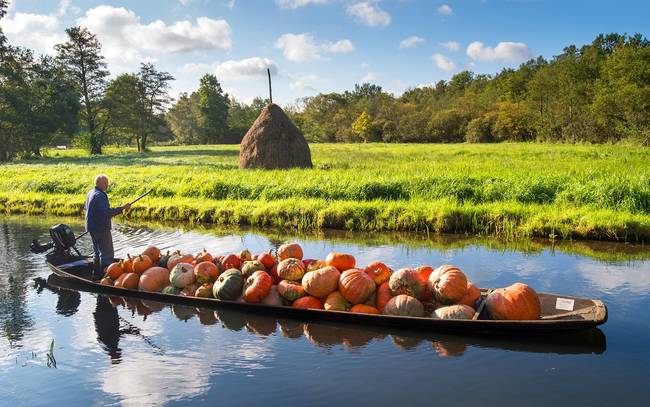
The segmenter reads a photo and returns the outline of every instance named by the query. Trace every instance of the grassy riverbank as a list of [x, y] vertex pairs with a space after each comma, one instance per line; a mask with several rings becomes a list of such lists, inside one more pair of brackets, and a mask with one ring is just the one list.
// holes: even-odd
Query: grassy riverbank
[[238, 146], [161, 147], [143, 155], [130, 150], [110, 150], [105, 157], [89, 157], [78, 151], [50, 152], [50, 158], [0, 165], [0, 208], [12, 213], [81, 215], [84, 196], [95, 173], [105, 172], [114, 180], [110, 195], [114, 206], [150, 188], [155, 191], [128, 214], [131, 219], [174, 220], [207, 223], [291, 227], [302, 229], [329, 228], [364, 230], [412, 230], [430, 233], [447, 232], [519, 237], [526, 236], [588, 238], [608, 240], [650, 241], [650, 150], [641, 147], [546, 145], [531, 144], [459, 145], [316, 144], [311, 146], [315, 168], [311, 170], [265, 171], [237, 169]]

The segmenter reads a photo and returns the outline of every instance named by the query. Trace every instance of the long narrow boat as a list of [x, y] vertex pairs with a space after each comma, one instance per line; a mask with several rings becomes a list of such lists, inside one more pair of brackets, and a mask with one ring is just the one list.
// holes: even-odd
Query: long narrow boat
[[473, 320], [443, 320], [426, 317], [410, 317], [364, 314], [312, 309], [301, 309], [285, 306], [273, 306], [233, 301], [227, 301], [210, 298], [189, 297], [155, 292], [148, 292], [102, 285], [92, 279], [92, 260], [84, 257], [78, 257], [72, 261], [68, 258], [65, 263], [58, 263], [53, 259], [48, 259], [47, 264], [54, 273], [82, 290], [169, 303], [183, 304], [198, 307], [219, 309], [224, 308], [238, 309], [248, 312], [262, 313], [304, 320], [322, 320], [431, 331], [451, 331], [473, 333], [493, 333], [527, 334], [571, 332], [592, 328], [607, 322], [607, 309], [604, 303], [597, 300], [543, 293], [538, 293], [540, 299], [542, 315], [540, 320], [510, 321], [490, 320], [484, 308], [484, 298], [491, 289], [481, 289], [482, 295]]

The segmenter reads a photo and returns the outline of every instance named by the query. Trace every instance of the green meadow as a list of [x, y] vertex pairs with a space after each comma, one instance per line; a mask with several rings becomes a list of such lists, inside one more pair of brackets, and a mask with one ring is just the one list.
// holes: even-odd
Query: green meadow
[[547, 237], [558, 239], [580, 238], [642, 242], [650, 241], [650, 149], [636, 146], [612, 145], [568, 145], [515, 143], [491, 144], [311, 144], [314, 169], [276, 170], [238, 170], [238, 145], [154, 147], [148, 153], [138, 153], [131, 149], [109, 148], [104, 156], [89, 156], [81, 150], [47, 151], [45, 158], [0, 165], [0, 209], [10, 213], [67, 215], [80, 216], [83, 212], [83, 201], [96, 173], [107, 173], [113, 182], [108, 194], [114, 207], [150, 189], [152, 194], [139, 202], [126, 217], [133, 219], [229, 225], [269, 226], [307, 230], [325, 228], [370, 231], [415, 231], [425, 233], [462, 233], [506, 238]]

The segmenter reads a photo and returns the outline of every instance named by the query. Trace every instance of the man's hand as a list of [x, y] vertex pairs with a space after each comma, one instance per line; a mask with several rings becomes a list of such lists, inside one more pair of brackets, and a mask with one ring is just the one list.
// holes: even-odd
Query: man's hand
[[126, 212], [131, 209], [131, 204], [129, 203], [122, 205], [122, 209], [125, 213]]

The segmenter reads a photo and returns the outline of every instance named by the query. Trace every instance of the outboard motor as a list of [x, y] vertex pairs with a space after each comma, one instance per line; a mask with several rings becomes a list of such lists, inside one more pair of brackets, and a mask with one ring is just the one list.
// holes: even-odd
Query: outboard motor
[[38, 254], [46, 252], [53, 248], [55, 249], [53, 253], [60, 254], [66, 253], [70, 254], [70, 250], [73, 249], [79, 257], [81, 255], [75, 246], [77, 239], [72, 230], [68, 225], [63, 224], [59, 224], [50, 228], [49, 232], [52, 240], [51, 242], [44, 244], [40, 244], [37, 239], [33, 240], [30, 246], [30, 250], [34, 253]]
[[75, 247], [76, 242], [76, 238], [73, 231], [68, 225], [63, 224], [59, 224], [50, 228], [49, 232], [53, 243], [57, 250], [64, 251], [68, 250]]

